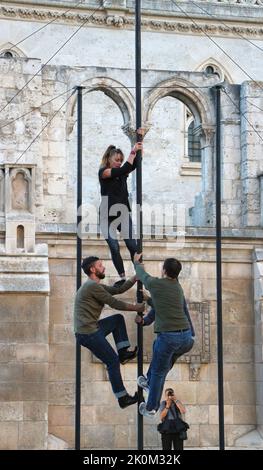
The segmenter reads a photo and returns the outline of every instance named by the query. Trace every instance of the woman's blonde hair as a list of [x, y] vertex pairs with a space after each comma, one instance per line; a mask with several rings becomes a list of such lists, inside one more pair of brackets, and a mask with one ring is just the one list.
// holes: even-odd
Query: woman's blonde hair
[[118, 148], [117, 149], [114, 145], [110, 145], [106, 150], [102, 158], [101, 162], [100, 167], [106, 167], [106, 168], [110, 166], [109, 159], [116, 154], [120, 154], [121, 156], [122, 161], [124, 160], [124, 156], [122, 150]]

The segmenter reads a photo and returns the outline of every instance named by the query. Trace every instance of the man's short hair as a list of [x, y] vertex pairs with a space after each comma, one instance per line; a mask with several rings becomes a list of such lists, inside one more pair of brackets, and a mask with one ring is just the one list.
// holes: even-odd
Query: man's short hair
[[173, 258], [167, 258], [164, 262], [163, 267], [164, 271], [165, 271], [167, 276], [173, 279], [177, 278], [182, 268], [182, 266], [180, 262], [177, 259]]
[[99, 258], [95, 256], [90, 256], [85, 258], [84, 258], [82, 262], [81, 266], [85, 274], [90, 275], [91, 272], [90, 269], [95, 263], [95, 262], [99, 260]]

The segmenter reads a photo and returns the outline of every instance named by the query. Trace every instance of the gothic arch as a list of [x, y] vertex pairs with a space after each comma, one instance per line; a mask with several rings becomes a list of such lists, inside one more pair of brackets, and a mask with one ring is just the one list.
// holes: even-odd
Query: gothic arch
[[162, 98], [170, 96], [175, 98], [181, 101], [189, 108], [193, 115], [197, 126], [201, 126], [204, 131], [211, 128], [215, 123], [213, 110], [209, 101], [208, 95], [206, 96], [202, 90], [195, 88], [196, 84], [179, 77], [173, 77], [159, 83], [148, 92], [147, 93], [145, 98], [144, 117], [144, 123], [150, 123], [153, 109], [157, 102]]
[[[112, 99], [116, 104], [120, 110], [123, 117], [123, 130], [134, 128], [134, 121], [135, 109], [134, 98], [128, 89], [124, 85], [117, 81], [113, 79], [106, 77], [96, 77], [86, 80], [80, 85], [87, 88], [83, 90], [83, 93], [89, 93], [93, 91], [102, 91], [106, 95]], [[68, 126], [67, 130], [68, 136], [72, 131], [74, 126], [75, 120], [74, 116], [77, 98], [75, 93], [72, 100], [71, 100], [69, 112]]]
[[214, 151], [215, 115], [215, 110], [214, 97], [210, 87], [214, 86], [218, 81], [215, 76], [206, 80], [207, 87], [201, 88], [204, 84], [203, 73], [197, 72], [187, 73], [188, 77], [182, 76], [187, 74], [182, 73], [158, 83], [150, 90], [146, 94], [144, 112], [144, 122], [147, 128], [151, 128], [151, 118], [154, 107], [159, 100], [165, 97], [173, 97], [179, 100], [189, 108], [195, 120], [195, 126], [198, 130], [200, 134], [201, 153], [202, 188], [200, 193], [196, 196], [192, 216], [193, 225], [200, 226], [208, 226], [213, 223], [213, 219], [210, 213], [210, 207], [207, 201], [210, 201], [209, 196], [214, 189], [213, 171]]

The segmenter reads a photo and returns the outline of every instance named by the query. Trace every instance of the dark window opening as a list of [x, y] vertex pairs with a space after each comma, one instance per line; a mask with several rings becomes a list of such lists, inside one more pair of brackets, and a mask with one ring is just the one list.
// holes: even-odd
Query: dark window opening
[[189, 161], [192, 162], [201, 162], [201, 151], [200, 138], [199, 134], [195, 133], [194, 125], [194, 121], [192, 121], [189, 126], [188, 129], [188, 153]]
[[17, 227], [17, 248], [22, 249], [24, 249], [24, 226], [20, 225], [18, 226]]

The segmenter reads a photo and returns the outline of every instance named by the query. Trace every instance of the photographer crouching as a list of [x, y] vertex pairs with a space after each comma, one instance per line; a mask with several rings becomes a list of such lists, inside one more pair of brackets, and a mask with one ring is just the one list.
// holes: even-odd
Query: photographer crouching
[[181, 402], [177, 399], [176, 399], [174, 391], [172, 388], [167, 388], [165, 391], [165, 400], [161, 402], [160, 407], [160, 417], [162, 421], [157, 428], [161, 434], [162, 444], [162, 450], [171, 450], [173, 445], [173, 450], [183, 450], [183, 441], [187, 439], [187, 435], [186, 431], [189, 427], [187, 423], [182, 420], [182, 416], [185, 412], [185, 408]]

